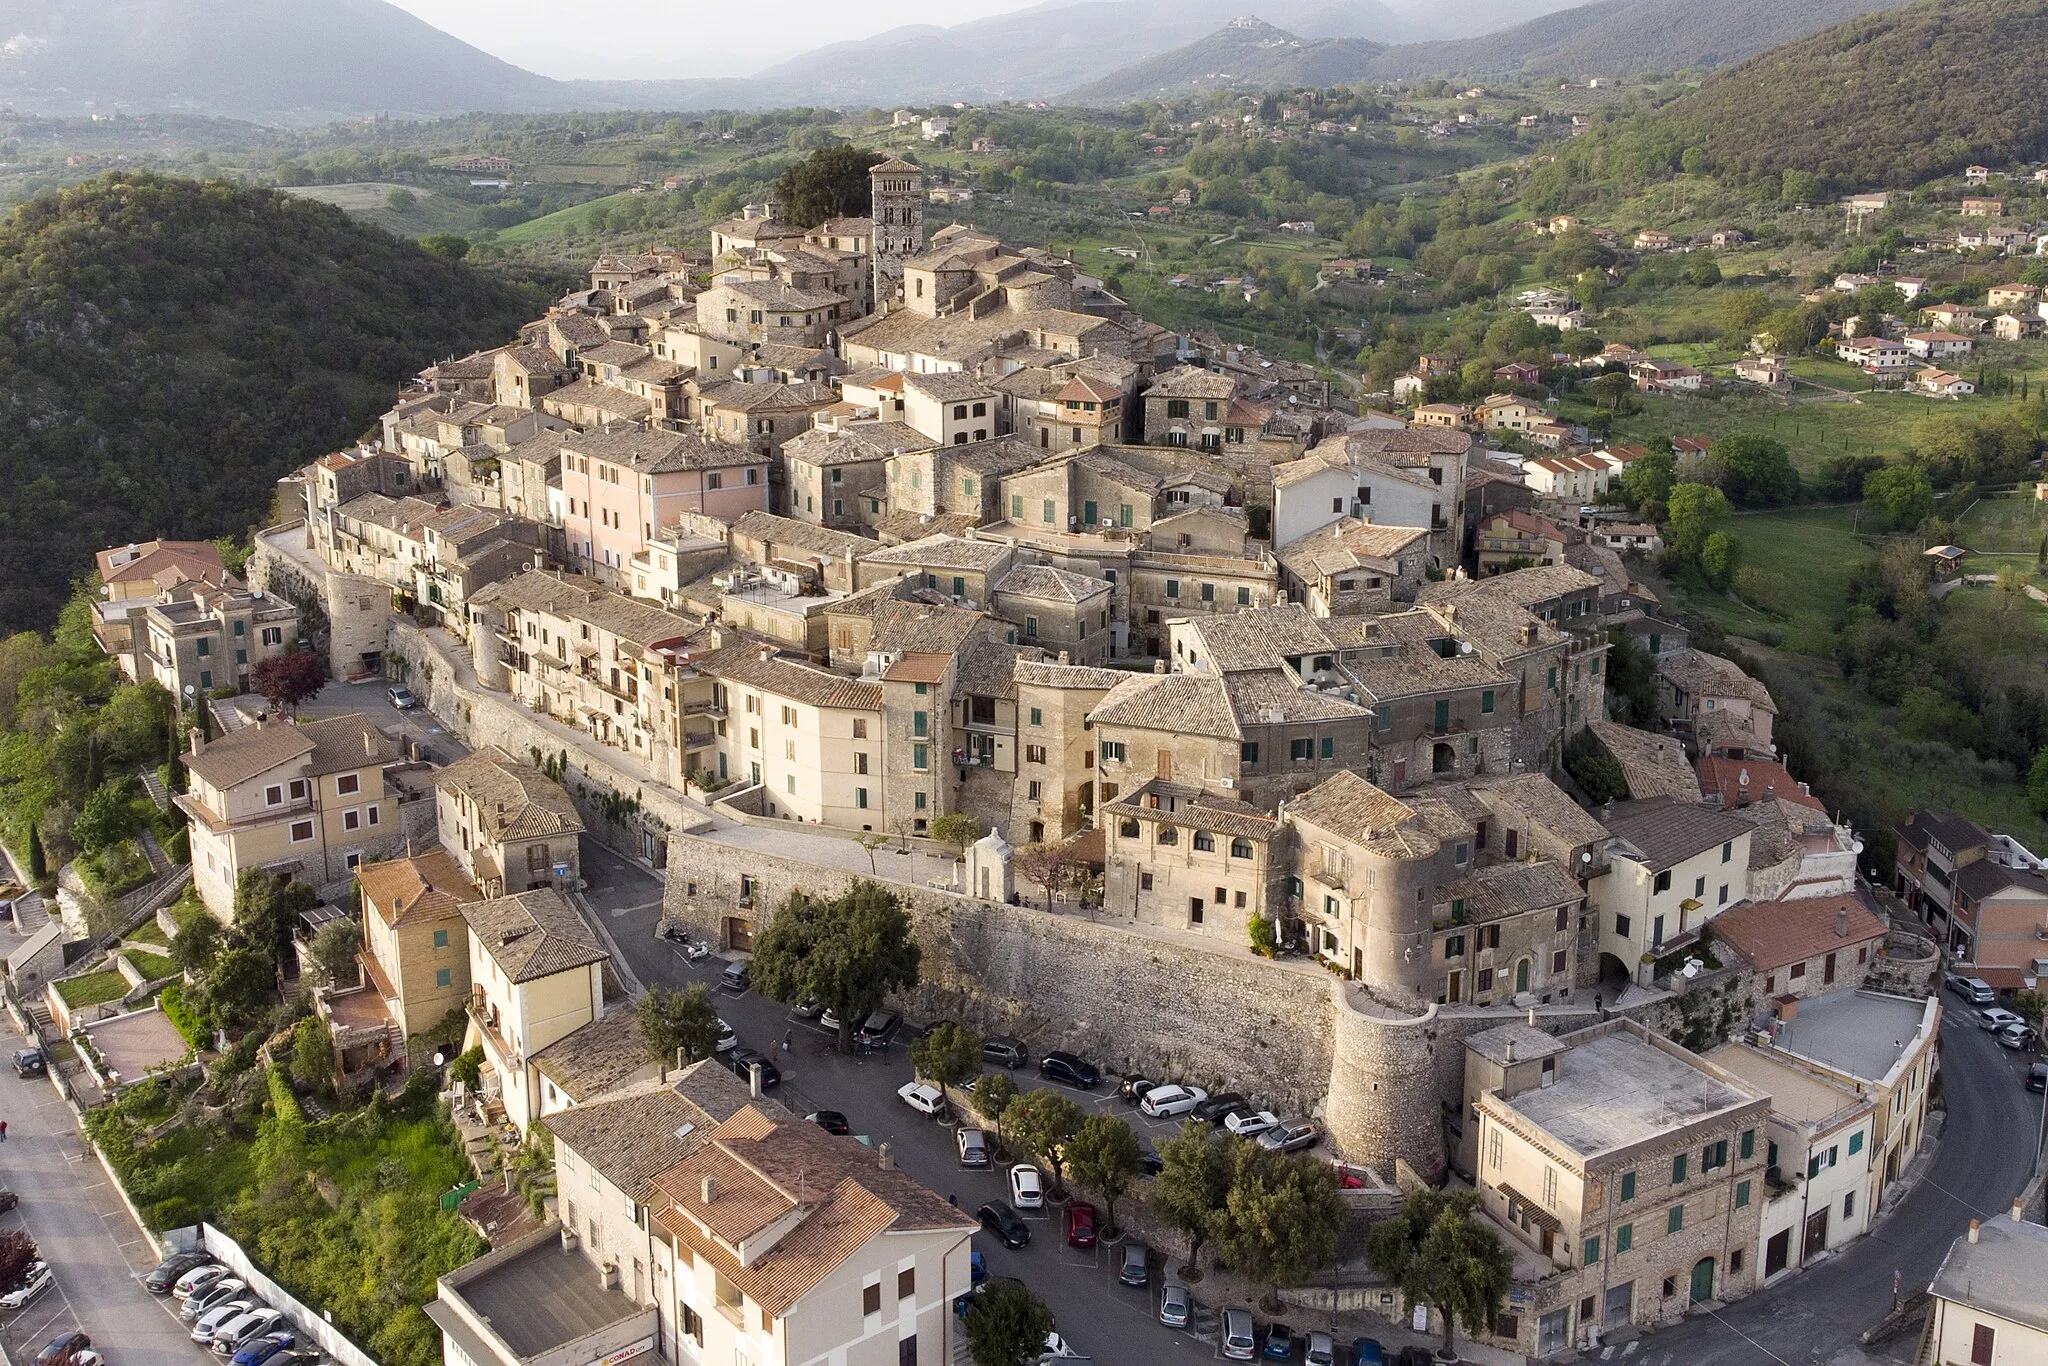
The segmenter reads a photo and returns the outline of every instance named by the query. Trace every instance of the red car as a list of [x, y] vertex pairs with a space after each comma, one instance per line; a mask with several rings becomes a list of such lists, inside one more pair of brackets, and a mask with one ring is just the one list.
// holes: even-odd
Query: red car
[[1097, 1244], [1097, 1218], [1095, 1209], [1089, 1204], [1076, 1202], [1068, 1207], [1066, 1219], [1068, 1245], [1078, 1248], [1091, 1248]]

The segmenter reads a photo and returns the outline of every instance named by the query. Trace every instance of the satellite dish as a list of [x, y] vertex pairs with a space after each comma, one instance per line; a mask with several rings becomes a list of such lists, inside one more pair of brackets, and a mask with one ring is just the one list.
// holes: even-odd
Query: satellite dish
[[1688, 957], [1681, 970], [1684, 977], [1689, 980], [1697, 978], [1703, 970], [1703, 964], [1700, 959]]
[[445, 1054], [438, 1049], [433, 1055], [432, 1059], [433, 1065], [437, 1067], [446, 1065], [446, 1059]]

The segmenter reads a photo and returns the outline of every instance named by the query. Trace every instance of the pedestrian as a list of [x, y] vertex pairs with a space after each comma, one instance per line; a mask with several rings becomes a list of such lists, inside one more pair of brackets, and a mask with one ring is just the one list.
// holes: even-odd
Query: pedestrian
[[783, 1043], [783, 1052], [788, 1053], [793, 1051], [793, 1029], [787, 1030], [786, 1031]]
[[957, 1195], [949, 1193], [948, 1199], [949, 1205], [957, 1208], [958, 1204]]
[[0, 1119], [0, 1140], [5, 1140], [7, 1133], [7, 1121]]

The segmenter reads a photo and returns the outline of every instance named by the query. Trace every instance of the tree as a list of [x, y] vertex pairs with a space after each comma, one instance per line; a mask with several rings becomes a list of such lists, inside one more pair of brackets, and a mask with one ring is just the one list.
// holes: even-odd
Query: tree
[[402, 187], [394, 187], [388, 193], [385, 200], [387, 209], [396, 214], [410, 214], [418, 207], [418, 199], [412, 190]]
[[1724, 592], [1732, 583], [1739, 564], [1740, 552], [1740, 540], [1725, 531], [1715, 531], [1708, 536], [1701, 554], [1701, 569], [1711, 586]]
[[452, 261], [461, 261], [469, 255], [473, 244], [467, 239], [456, 234], [441, 233], [430, 235], [419, 240], [421, 248], [430, 254]]
[[256, 691], [279, 710], [294, 712], [305, 701], [317, 694], [326, 683], [326, 668], [321, 656], [310, 650], [298, 650], [265, 658], [259, 661], [252, 672], [252, 683]]
[[302, 1018], [293, 1030], [290, 1069], [293, 1078], [316, 1093], [325, 1094], [332, 1090], [335, 1067], [334, 1047], [330, 1028], [325, 1021], [315, 1015]]
[[1233, 1269], [1251, 1279], [1274, 1287], [1305, 1282], [1334, 1258], [1338, 1237], [1346, 1217], [1332, 1168], [1312, 1158], [1282, 1156], [1249, 1143], [1240, 1143], [1233, 1152], [1230, 1190], [1212, 1225], [1218, 1251]]
[[675, 991], [654, 986], [640, 1001], [636, 1008], [642, 1036], [652, 1057], [665, 1064], [680, 1057], [686, 1064], [714, 1056], [720, 1032], [720, 1023], [707, 986], [699, 982]]
[[327, 985], [337, 987], [354, 986], [358, 978], [357, 962], [363, 939], [362, 929], [356, 921], [348, 919], [334, 919], [321, 926], [312, 939], [309, 954], [316, 971]]
[[27, 860], [30, 880], [40, 887], [46, 886], [49, 881], [49, 870], [38, 824], [32, 821], [29, 826]]
[[1177, 1136], [1157, 1146], [1163, 1167], [1155, 1178], [1151, 1205], [1174, 1227], [1189, 1238], [1189, 1250], [1183, 1274], [1197, 1273], [1198, 1254], [1229, 1194], [1233, 1166], [1229, 1145], [1238, 1142], [1199, 1122], [1188, 1121]]
[[1584, 382], [1581, 388], [1598, 403], [1603, 404], [1618, 415], [1622, 400], [1634, 386], [1627, 374], [1611, 373], [1594, 377]]
[[1425, 1187], [1410, 1194], [1393, 1216], [1372, 1227], [1365, 1256], [1371, 1269], [1396, 1284], [1409, 1302], [1427, 1304], [1443, 1315], [1445, 1357], [1451, 1356], [1454, 1324], [1461, 1323], [1469, 1334], [1490, 1330], [1496, 1310], [1512, 1284], [1513, 1258], [1494, 1233], [1471, 1218], [1479, 1199], [1470, 1191], [1445, 1192]]
[[976, 1108], [1001, 1133], [1003, 1117], [1008, 1107], [1020, 1093], [1014, 1081], [1006, 1071], [988, 1073], [977, 1086], [974, 1099]]
[[1054, 1319], [1042, 1300], [1021, 1282], [1006, 1278], [986, 1281], [972, 1297], [963, 1323], [973, 1366], [1032, 1366], [1043, 1354], [1047, 1337], [1052, 1333]]
[[24, 1229], [11, 1229], [0, 1233], [0, 1293], [10, 1292], [26, 1284], [29, 1267], [39, 1259], [38, 1247], [32, 1237]]
[[204, 983], [205, 1016], [217, 1027], [235, 1027], [253, 1024], [269, 1006], [276, 980], [275, 958], [247, 944], [230, 944], [215, 957]]
[[1142, 1172], [1142, 1151], [1136, 1134], [1123, 1118], [1112, 1115], [1098, 1115], [1087, 1118], [1068, 1145], [1067, 1154], [1076, 1180], [1100, 1193], [1106, 1204], [1107, 1233], [1113, 1237], [1117, 1231], [1116, 1213], [1118, 1201]]
[[1801, 482], [1784, 443], [1759, 433], [1739, 432], [1718, 439], [1711, 447], [1706, 464], [1706, 478], [1717, 486], [1735, 503], [1752, 507], [1792, 501], [1798, 497]]
[[1727, 498], [1720, 489], [1705, 484], [1687, 483], [1677, 485], [1672, 489], [1668, 502], [1667, 524], [1668, 528], [1667, 543], [1684, 559], [1696, 562], [1704, 550], [1708, 537], [1731, 517], [1732, 509]]
[[1595, 806], [1629, 797], [1629, 789], [1621, 766], [1601, 745], [1590, 730], [1581, 730], [1564, 748], [1564, 767], [1589, 802]]
[[2029, 806], [2038, 815], [2048, 819], [2048, 747], [2036, 754], [2029, 768], [2026, 783], [2027, 795]]
[[1046, 895], [1046, 909], [1051, 910], [1056, 892], [1072, 875], [1074, 862], [1069, 841], [1029, 843], [1014, 851], [1012, 865], [1016, 873], [1041, 887]]
[[1049, 1171], [1055, 1191], [1063, 1186], [1068, 1146], [1080, 1130], [1083, 1113], [1075, 1102], [1053, 1088], [1040, 1088], [1022, 1094], [1008, 1105], [1003, 1115], [1002, 1130], [1005, 1140], [1016, 1144], [1039, 1159]]
[[888, 837], [885, 833], [870, 830], [861, 832], [857, 841], [870, 858], [871, 874], [878, 878], [878, 869], [876, 863], [876, 853], [888, 843]]
[[943, 1087], [961, 1085], [980, 1073], [982, 1061], [982, 1038], [966, 1025], [947, 1023], [929, 1031], [911, 1045], [910, 1052], [915, 1074]]
[[941, 816], [932, 821], [929, 828], [930, 837], [937, 842], [953, 846], [956, 859], [963, 857], [967, 848], [982, 837], [981, 825], [973, 816], [963, 812], [956, 812]]
[[179, 904], [173, 911], [177, 931], [170, 946], [169, 953], [181, 970], [196, 976], [205, 976], [224, 947], [224, 932], [220, 922], [202, 905], [195, 902]]
[[790, 1005], [808, 996], [834, 1012], [841, 1022], [839, 1044], [843, 1050], [850, 1044], [853, 1030], [893, 992], [916, 986], [922, 950], [911, 938], [910, 921], [898, 896], [877, 882], [858, 879], [843, 895], [826, 901], [801, 890], [790, 892], [756, 942], [752, 971], [753, 984], [770, 998]]
[[88, 797], [71, 827], [71, 839], [85, 852], [96, 853], [114, 846], [134, 833], [140, 822], [127, 779], [114, 779], [102, 784]]
[[785, 168], [775, 184], [775, 196], [783, 218], [796, 226], [809, 228], [835, 217], [868, 217], [872, 210], [872, 187], [870, 169], [885, 159], [881, 153], [844, 143], [815, 150], [810, 156]]
[[1896, 530], [1911, 529], [1932, 515], [1934, 504], [1932, 485], [1924, 467], [1915, 463], [1893, 465], [1867, 474], [1863, 482], [1863, 496], [1866, 507], [1885, 520], [1887, 527]]
[[243, 869], [237, 880], [235, 907], [235, 928], [250, 947], [268, 956], [274, 964], [289, 950], [293, 928], [299, 917], [318, 905], [318, 894], [312, 886], [285, 876], [272, 874], [261, 868]]

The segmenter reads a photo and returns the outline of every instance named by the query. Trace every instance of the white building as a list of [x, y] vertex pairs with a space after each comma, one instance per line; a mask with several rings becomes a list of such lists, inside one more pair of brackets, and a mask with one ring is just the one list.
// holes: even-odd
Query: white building
[[1969, 1232], [1956, 1240], [1930, 1286], [1932, 1303], [1917, 1360], [1978, 1366], [2026, 1366], [2048, 1360], [2048, 1302], [2041, 1290], [2048, 1282], [2048, 1228], [2023, 1221], [2017, 1199], [2007, 1218], [1971, 1222]]

